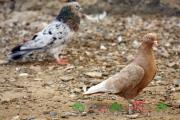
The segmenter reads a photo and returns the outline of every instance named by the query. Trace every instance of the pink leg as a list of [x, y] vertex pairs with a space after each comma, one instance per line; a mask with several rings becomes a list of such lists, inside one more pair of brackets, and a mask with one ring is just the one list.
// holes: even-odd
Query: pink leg
[[135, 112], [133, 111], [141, 112], [142, 113], [147, 111], [144, 109], [144, 107], [145, 101], [140, 100], [137, 100], [129, 102], [129, 114], [133, 114]]
[[57, 60], [57, 64], [62, 65], [67, 65], [69, 63], [67, 57], [64, 56], [58, 59]]
[[132, 106], [134, 111], [143, 112], [145, 112], [144, 107], [145, 102], [140, 100], [136, 100], [132, 102]]
[[107, 111], [107, 110], [106, 106], [103, 106], [97, 110], [101, 113], [106, 113]]

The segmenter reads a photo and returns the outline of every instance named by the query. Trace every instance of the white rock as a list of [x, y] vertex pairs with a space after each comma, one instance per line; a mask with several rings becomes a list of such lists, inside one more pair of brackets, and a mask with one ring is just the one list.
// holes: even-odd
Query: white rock
[[84, 74], [90, 77], [97, 78], [101, 78], [102, 77], [102, 73], [101, 72], [97, 72], [93, 71], [95, 72], [87, 72]]
[[101, 45], [100, 48], [102, 50], [107, 50], [107, 48], [103, 45]]
[[140, 44], [139, 42], [135, 40], [135, 42], [134, 40], [132, 44], [133, 48], [137, 48], [141, 45]]
[[20, 73], [19, 76], [22, 77], [26, 77], [30, 75], [27, 73]]
[[118, 36], [117, 41], [118, 39], [118, 43], [121, 43], [123, 41], [121, 36]]
[[10, 120], [20, 120], [20, 117], [19, 116], [15, 116]]

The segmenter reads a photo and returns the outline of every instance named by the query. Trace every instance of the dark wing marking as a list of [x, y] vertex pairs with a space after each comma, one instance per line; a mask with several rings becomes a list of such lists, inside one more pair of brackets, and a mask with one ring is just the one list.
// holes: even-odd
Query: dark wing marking
[[[43, 49], [49, 47], [49, 45], [55, 44], [55, 43], [59, 44], [63, 43], [64, 40], [68, 33], [69, 29], [64, 23], [58, 21], [54, 21], [52, 22], [40, 32], [37, 34], [33, 36], [32, 40], [28, 41], [21, 46], [21, 50], [27, 50], [30, 49], [28, 50], [36, 49], [34, 50], [39, 49]], [[59, 42], [54, 42], [57, 41]]]

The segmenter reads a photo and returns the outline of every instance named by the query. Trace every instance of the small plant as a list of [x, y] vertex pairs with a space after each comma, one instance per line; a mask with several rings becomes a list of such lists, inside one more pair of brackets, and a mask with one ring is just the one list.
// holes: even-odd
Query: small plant
[[79, 102], [77, 102], [73, 104], [72, 107], [73, 109], [78, 111], [83, 112], [85, 110], [85, 106]]
[[109, 111], [112, 112], [121, 111], [123, 109], [121, 104], [119, 104], [116, 102], [114, 103], [112, 103], [109, 107]]
[[168, 105], [164, 103], [161, 102], [156, 105], [156, 109], [158, 112], [164, 110], [166, 110], [168, 107]]

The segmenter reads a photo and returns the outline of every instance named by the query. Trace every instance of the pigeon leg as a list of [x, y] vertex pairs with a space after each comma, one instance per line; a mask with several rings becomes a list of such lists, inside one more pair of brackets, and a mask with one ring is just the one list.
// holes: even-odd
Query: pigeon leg
[[133, 111], [141, 112], [141, 113], [145, 112], [144, 106], [145, 102], [146, 101], [139, 100], [136, 100], [132, 101], [128, 101], [129, 103], [129, 112], [128, 110], [129, 114], [133, 114], [135, 112]]
[[54, 53], [54, 57], [56, 60], [57, 64], [61, 65], [65, 65], [68, 64], [68, 60], [66, 56], [64, 54], [64, 50], [65, 46], [59, 46], [61, 47], [57, 47], [50, 50], [52, 51], [50, 51], [53, 55]]
[[134, 114], [132, 113], [134, 112], [132, 103], [129, 99], [128, 101], [128, 113], [129, 115]]
[[55, 60], [57, 60], [57, 64], [62, 65], [67, 65], [69, 63], [67, 57], [65, 56], [61, 56], [57, 59]]

